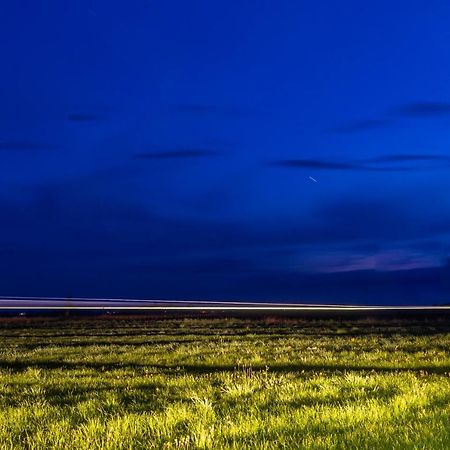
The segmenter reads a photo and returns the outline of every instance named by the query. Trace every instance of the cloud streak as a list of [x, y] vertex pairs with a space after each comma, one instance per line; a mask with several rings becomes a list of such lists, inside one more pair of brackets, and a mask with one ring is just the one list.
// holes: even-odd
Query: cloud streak
[[[392, 155], [387, 155], [361, 161], [332, 161], [320, 159], [288, 159], [276, 160], [269, 163], [269, 166], [292, 169], [332, 170], [385, 172], [426, 170], [444, 168], [450, 167], [450, 158], [442, 155], [408, 154], [396, 154]], [[431, 165], [428, 164], [420, 166], [416, 164], [411, 166], [399, 165], [399, 163], [419, 163], [417, 162], [428, 163], [438, 163]], [[385, 165], [379, 166], [380, 163]]]
[[351, 163], [335, 162], [314, 159], [286, 159], [284, 160], [279, 160], [271, 162], [270, 165], [275, 167], [279, 167], [299, 169], [306, 169], [329, 170], [364, 170], [364, 166], [359, 166]]
[[388, 155], [375, 158], [367, 160], [366, 162], [371, 163], [387, 163], [410, 162], [433, 161], [450, 163], [450, 157], [442, 155], [430, 154], [432, 155], [422, 154], [395, 154], [393, 155]]
[[424, 117], [435, 117], [450, 116], [450, 103], [446, 102], [436, 102], [427, 101], [423, 102], [413, 102], [404, 104], [397, 107], [393, 108], [390, 112], [400, 116], [407, 117], [413, 117], [417, 118]]
[[381, 167], [364, 164], [349, 162], [341, 162], [313, 159], [315, 160], [307, 159], [288, 159], [273, 161], [269, 164], [273, 167], [276, 167], [292, 169], [302, 169], [323, 170], [360, 171], [383, 172], [408, 171], [416, 169], [411, 167], [389, 166]]
[[328, 131], [335, 134], [349, 134], [367, 132], [389, 127], [394, 122], [390, 119], [392, 115], [399, 117], [410, 118], [417, 118], [450, 117], [450, 102], [416, 101], [418, 102], [410, 102], [393, 107], [387, 111], [388, 118], [366, 119], [351, 121], [330, 129]]

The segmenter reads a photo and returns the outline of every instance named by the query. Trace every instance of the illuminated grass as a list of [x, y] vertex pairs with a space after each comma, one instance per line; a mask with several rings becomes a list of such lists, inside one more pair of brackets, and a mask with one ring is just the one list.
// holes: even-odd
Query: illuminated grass
[[[3, 325], [0, 331], [0, 449], [140, 449], [243, 448], [265, 449], [286, 448], [343, 449], [406, 448], [450, 448], [450, 334], [429, 324], [418, 328], [388, 325], [323, 322], [262, 323], [232, 320], [114, 321], [47, 322], [39, 326]], [[415, 335], [416, 330], [427, 331], [426, 335]]]

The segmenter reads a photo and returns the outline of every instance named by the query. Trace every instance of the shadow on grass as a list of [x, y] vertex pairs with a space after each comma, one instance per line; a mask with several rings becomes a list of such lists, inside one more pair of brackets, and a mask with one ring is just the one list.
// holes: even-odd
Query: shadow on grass
[[167, 328], [127, 329], [115, 330], [106, 333], [102, 330], [82, 330], [78, 332], [56, 332], [52, 329], [46, 330], [37, 329], [21, 330], [26, 332], [11, 333], [9, 329], [0, 329], [0, 338], [5, 339], [26, 338], [31, 339], [74, 338], [115, 338], [122, 337], [126, 338], [140, 336], [168, 338], [174, 337], [178, 338], [195, 336], [198, 340], [221, 337], [249, 338], [272, 337], [284, 338], [304, 336], [309, 337], [357, 337], [376, 336], [389, 338], [395, 336], [431, 336], [450, 333], [450, 325], [430, 326], [388, 327], [359, 328], [355, 330], [349, 327], [335, 328], [323, 328], [310, 326], [287, 328], [280, 327], [254, 327], [246, 329], [224, 328], [219, 327], [214, 331], [209, 328], [179, 330]]
[[65, 348], [63, 347], [72, 348], [97, 347], [104, 347], [115, 346], [119, 347], [123, 346], [130, 347], [147, 347], [155, 345], [171, 345], [169, 344], [179, 345], [196, 343], [200, 344], [208, 342], [206, 339], [191, 338], [174, 340], [169, 338], [168, 339], [160, 338], [157, 336], [152, 336], [148, 340], [138, 341], [125, 341], [115, 340], [112, 336], [110, 341], [79, 341], [81, 342], [73, 341], [43, 341], [27, 344], [14, 342], [8, 345], [25, 350], [45, 349], [49, 347], [56, 348]]
[[0, 361], [0, 369], [7, 369], [15, 371], [23, 371], [31, 368], [56, 370], [87, 369], [93, 369], [102, 372], [118, 369], [140, 370], [156, 369], [158, 373], [171, 374], [205, 374], [221, 372], [233, 372], [249, 369], [253, 372], [267, 371], [274, 373], [334, 372], [377, 372], [381, 373], [390, 372], [415, 372], [422, 375], [431, 374], [450, 374], [450, 365], [440, 366], [423, 365], [413, 366], [389, 366], [342, 364], [307, 364], [297, 363], [252, 365], [241, 365], [227, 364], [223, 365], [193, 364], [150, 364], [107, 362], [80, 362], [47, 360], [35, 361]]

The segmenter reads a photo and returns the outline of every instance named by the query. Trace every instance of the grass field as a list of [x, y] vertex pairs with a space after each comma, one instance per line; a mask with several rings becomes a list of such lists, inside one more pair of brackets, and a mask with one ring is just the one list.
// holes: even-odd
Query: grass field
[[383, 448], [450, 449], [450, 332], [448, 320], [359, 320], [355, 321], [266, 319], [262, 320], [226, 319], [160, 319], [136, 318], [2, 320], [0, 324], [0, 449], [180, 449], [203, 448], [227, 449], [250, 448], [258, 449], [299, 448], [327, 449], [338, 448], [376, 449]]

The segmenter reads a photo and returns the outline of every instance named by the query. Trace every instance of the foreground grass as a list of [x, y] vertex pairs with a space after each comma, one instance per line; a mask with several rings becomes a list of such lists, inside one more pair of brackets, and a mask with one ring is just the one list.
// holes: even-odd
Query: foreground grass
[[136, 449], [247, 448], [264, 449], [287, 448], [371, 448], [450, 448], [450, 335], [444, 323], [300, 321], [186, 320], [82, 320], [0, 324], [0, 449]]

